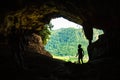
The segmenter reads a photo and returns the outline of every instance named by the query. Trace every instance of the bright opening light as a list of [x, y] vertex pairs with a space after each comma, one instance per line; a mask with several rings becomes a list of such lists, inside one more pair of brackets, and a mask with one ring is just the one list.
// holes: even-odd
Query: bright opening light
[[[45, 47], [45, 49], [49, 51], [53, 56], [53, 58], [61, 59], [62, 60], [66, 61], [70, 61], [74, 63], [77, 63], [78, 60], [77, 59], [79, 58], [75, 57], [75, 56], [77, 52], [77, 48], [78, 44], [81, 44], [83, 49], [85, 53], [83, 58], [83, 62], [85, 63], [89, 61], [89, 57], [87, 49], [88, 44], [89, 45], [88, 41], [85, 36], [81, 25], [75, 23], [63, 18], [64, 17], [60, 17], [60, 18], [51, 19], [50, 24], [54, 25], [53, 26], [52, 30], [51, 31], [51, 35], [50, 39]], [[102, 32], [104, 31], [97, 29], [93, 28], [93, 38], [92, 42], [96, 42], [94, 41], [98, 40], [98, 36], [104, 33]], [[66, 29], [61, 29], [61, 28], [65, 28]]]
[[54, 27], [53, 26], [52, 30], [61, 29], [59, 28], [64, 28], [73, 27], [79, 29], [77, 28], [82, 28], [82, 26], [68, 20], [62, 17], [58, 18], [56, 18], [51, 20], [50, 23], [52, 23]]
[[[53, 58], [61, 59], [62, 60], [66, 61], [70, 61], [74, 63], [77, 63], [78, 59], [77, 61], [78, 58], [75, 56], [77, 52], [77, 47], [79, 43], [80, 43], [84, 46], [83, 47], [85, 51], [85, 54], [83, 58], [84, 63], [86, 63], [88, 60], [87, 50], [85, 50], [86, 49], [85, 47], [87, 43], [88, 45], [88, 41], [85, 39], [84, 34], [82, 31], [83, 30], [81, 25], [77, 24], [66, 19], [62, 17], [57, 18], [51, 19], [50, 24], [54, 25], [53, 26], [52, 30], [51, 31], [50, 39], [45, 47], [45, 49], [49, 51], [53, 56]], [[86, 44], [84, 45], [83, 45], [84, 43]], [[80, 41], [83, 40], [85, 41]]]

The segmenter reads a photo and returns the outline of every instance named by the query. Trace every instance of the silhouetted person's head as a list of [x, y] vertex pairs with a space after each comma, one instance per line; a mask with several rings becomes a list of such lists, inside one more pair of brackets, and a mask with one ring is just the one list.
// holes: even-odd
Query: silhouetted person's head
[[81, 44], [80, 45], [79, 43], [78, 48], [81, 48]]

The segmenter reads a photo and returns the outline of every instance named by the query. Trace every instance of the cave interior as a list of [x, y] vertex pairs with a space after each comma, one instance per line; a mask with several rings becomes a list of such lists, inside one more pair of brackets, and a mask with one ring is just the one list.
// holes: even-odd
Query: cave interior
[[[119, 37], [120, 33], [119, 12], [120, 2], [116, 0], [111, 1], [105, 0], [9, 0], [0, 1], [0, 36], [0, 67], [1, 78], [5, 79], [6, 80], [10, 75], [9, 79], [22, 80], [27, 80], [25, 79], [34, 80], [76, 80], [102, 80], [109, 79], [118, 80], [120, 79], [119, 72], [120, 74], [119, 49], [120, 39]], [[86, 38], [89, 40], [88, 52], [89, 56], [89, 62], [85, 64], [75, 64], [70, 62], [66, 62], [55, 59], [53, 59], [49, 52], [45, 51], [42, 42], [41, 43], [40, 47], [40, 52], [36, 52], [37, 49], [33, 50], [35, 51], [30, 50], [31, 48], [27, 50], [24, 50], [24, 44], [25, 42], [27, 46], [26, 40], [23, 39], [25, 39], [30, 40], [28, 39], [32, 36], [33, 42], [37, 41], [38, 40], [33, 40], [40, 38], [36, 35], [40, 31], [44, 29], [44, 25], [49, 23], [52, 18], [56, 18], [59, 17], [63, 17], [69, 20], [78, 24], [82, 25], [85, 33]], [[92, 43], [93, 33], [93, 28], [101, 29], [104, 31], [104, 35], [100, 36], [100, 40], [96, 43]], [[7, 77], [2, 77], [5, 76]]]

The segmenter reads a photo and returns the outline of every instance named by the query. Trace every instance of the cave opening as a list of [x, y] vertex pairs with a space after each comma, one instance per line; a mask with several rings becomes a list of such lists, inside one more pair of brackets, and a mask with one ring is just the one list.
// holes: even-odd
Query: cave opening
[[[76, 56], [78, 47], [78, 43], [79, 44], [83, 45], [81, 46], [84, 51], [83, 62], [86, 63], [89, 61], [89, 57], [87, 49], [89, 42], [85, 36], [84, 31], [82, 26], [76, 23], [70, 21], [62, 17], [58, 17], [58, 18], [51, 19], [49, 24], [51, 25], [49, 26], [53, 26], [52, 27], [50, 31], [51, 33], [50, 38], [45, 46], [45, 49], [50, 52], [53, 56], [53, 58], [61, 59], [61, 60], [69, 62], [67, 61], [69, 61], [73, 63], [78, 63], [77, 60], [78, 62], [77, 58], [78, 59]], [[92, 42], [94, 42], [98, 40], [98, 36], [104, 33], [102, 32], [104, 31], [94, 28], [93, 29], [93, 38]]]

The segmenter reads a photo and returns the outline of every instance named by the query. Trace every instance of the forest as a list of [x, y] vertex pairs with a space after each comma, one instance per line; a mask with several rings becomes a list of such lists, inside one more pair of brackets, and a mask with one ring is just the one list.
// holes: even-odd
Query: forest
[[[45, 49], [50, 52], [53, 56], [55, 58], [56, 58], [67, 61], [76, 62], [77, 60], [76, 53], [77, 55], [78, 44], [81, 44], [84, 51], [84, 55], [83, 60], [85, 62], [87, 62], [89, 58], [87, 52], [88, 41], [85, 36], [84, 33], [84, 32], [83, 28], [76, 29], [71, 27], [69, 28], [62, 28], [55, 30], [50, 30], [51, 34], [49, 37], [51, 37], [48, 40], [46, 46], [45, 44]], [[99, 35], [103, 34], [103, 31], [101, 30], [95, 29], [94, 27], [93, 32], [93, 41], [91, 42], [95, 42], [98, 38], [98, 34]]]

